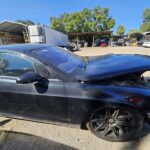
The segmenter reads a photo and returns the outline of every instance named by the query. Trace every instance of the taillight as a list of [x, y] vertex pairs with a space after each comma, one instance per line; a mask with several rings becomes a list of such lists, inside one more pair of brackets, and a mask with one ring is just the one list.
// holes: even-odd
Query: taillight
[[144, 99], [139, 97], [132, 97], [128, 99], [130, 103], [131, 103], [135, 105], [139, 105], [143, 103], [144, 101]]

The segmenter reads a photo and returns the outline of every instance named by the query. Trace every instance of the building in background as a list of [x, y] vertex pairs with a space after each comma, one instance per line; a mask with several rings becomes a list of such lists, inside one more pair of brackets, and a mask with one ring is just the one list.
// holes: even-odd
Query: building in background
[[67, 35], [52, 29], [51, 29], [44, 25], [32, 25], [28, 26], [20, 23], [8, 21], [5, 21], [0, 23], [0, 44], [3, 45], [9, 44], [26, 43], [36, 43], [41, 44], [43, 43], [58, 46], [63, 46], [61, 47], [68, 45], [68, 37]]
[[86, 32], [72, 33], [68, 34], [69, 38], [70, 41], [80, 45], [81, 47], [85, 46], [84, 47], [90, 46], [88, 47], [95, 46], [100, 46], [109, 45], [109, 41], [112, 35], [112, 32], [110, 31], [104, 31], [102, 32]]
[[0, 25], [0, 44], [6, 45], [7, 44], [23, 43], [25, 43], [29, 42], [26, 33], [27, 35], [27, 26], [23, 24], [14, 22], [4, 21], [5, 22], [1, 22]]

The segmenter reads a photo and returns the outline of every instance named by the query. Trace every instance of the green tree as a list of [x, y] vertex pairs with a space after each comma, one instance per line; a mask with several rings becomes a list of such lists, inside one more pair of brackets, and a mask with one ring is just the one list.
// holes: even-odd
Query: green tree
[[143, 18], [142, 16], [143, 20], [143, 23], [140, 27], [140, 31], [143, 32], [150, 31], [150, 8], [146, 8], [143, 13]]
[[35, 25], [35, 23], [33, 21], [29, 20], [23, 20], [20, 19], [16, 20], [16, 22], [21, 23], [27, 25]]
[[117, 33], [119, 35], [124, 35], [125, 31], [125, 27], [123, 25], [119, 25], [117, 28], [116, 34]]
[[143, 18], [143, 22], [150, 22], [150, 8], [146, 8], [143, 13], [143, 17], [141, 18]]
[[135, 40], [140, 41], [143, 37], [143, 35], [139, 30], [135, 29], [130, 29], [128, 33], [128, 38], [131, 39], [137, 39]]
[[54, 29], [55, 29], [61, 32], [65, 32], [63, 23], [62, 22], [60, 18], [51, 17], [50, 21], [51, 19], [51, 28]]
[[140, 31], [145, 32], [150, 31], [150, 22], [146, 22], [142, 24], [140, 28]]
[[95, 7], [95, 8], [91, 10], [86, 8], [79, 12], [75, 12], [70, 14], [63, 14], [59, 17], [58, 18], [54, 17], [51, 17], [50, 22], [51, 20], [51, 28], [55, 29], [59, 31], [68, 33], [75, 32], [95, 32], [109, 30], [114, 27], [115, 23], [115, 20], [107, 14], [109, 14], [109, 9], [107, 8], [102, 8], [98, 6]]
[[137, 33], [141, 33], [136, 29], [130, 29], [128, 33], [129, 38], [132, 34]]

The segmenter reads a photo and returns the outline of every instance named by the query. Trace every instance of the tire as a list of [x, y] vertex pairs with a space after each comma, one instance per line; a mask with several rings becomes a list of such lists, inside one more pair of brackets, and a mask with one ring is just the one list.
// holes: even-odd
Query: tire
[[140, 131], [142, 130], [143, 126], [143, 116], [137, 111], [131, 108], [123, 107], [102, 107], [91, 114], [88, 121], [87, 126], [87, 127], [91, 132], [92, 133], [99, 138], [103, 139], [108, 141], [117, 142], [129, 141], [137, 138]]

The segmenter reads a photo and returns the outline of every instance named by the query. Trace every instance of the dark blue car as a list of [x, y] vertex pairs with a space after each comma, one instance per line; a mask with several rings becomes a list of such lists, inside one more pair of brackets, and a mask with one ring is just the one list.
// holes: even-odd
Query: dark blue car
[[84, 129], [89, 129], [94, 134], [100, 138], [112, 141], [125, 141], [135, 139], [143, 127], [144, 122], [149, 120], [150, 102], [150, 84], [143, 78], [143, 73], [150, 70], [150, 57], [139, 55], [109, 55], [94, 57], [80, 57], [64, 49], [47, 45], [32, 45], [20, 45], [0, 46], [0, 114], [7, 117], [55, 124], [62, 125]]

